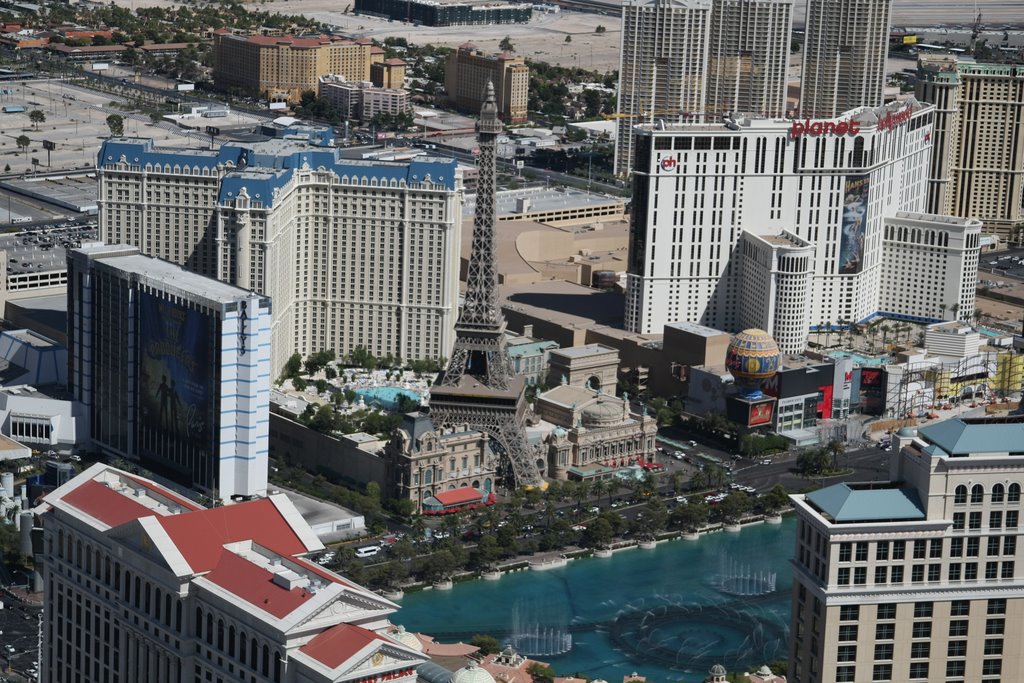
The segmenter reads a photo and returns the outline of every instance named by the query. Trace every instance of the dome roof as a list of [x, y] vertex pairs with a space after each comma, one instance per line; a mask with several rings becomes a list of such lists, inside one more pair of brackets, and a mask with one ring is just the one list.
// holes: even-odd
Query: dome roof
[[726, 668], [720, 664], [715, 664], [711, 669], [709, 673], [712, 675], [723, 676], [727, 674]]
[[768, 676], [774, 675], [770, 668], [766, 665], [762, 665], [757, 672], [758, 675], [763, 677]]
[[423, 644], [416, 635], [406, 630], [404, 626], [399, 625], [395, 631], [390, 634], [392, 638], [409, 648], [419, 652], [423, 652]]
[[916, 436], [916, 431], [912, 428], [908, 426], [905, 426], [898, 430], [897, 435], [898, 437], [912, 438]]
[[759, 329], [748, 329], [734, 336], [728, 346], [725, 362], [726, 366], [741, 387], [743, 394], [749, 397], [760, 396], [759, 383], [775, 375], [779, 369], [780, 354], [778, 346], [769, 333]]
[[581, 412], [581, 416], [584, 426], [590, 427], [616, 424], [622, 422], [623, 412], [622, 402], [609, 396], [601, 396], [593, 403], [585, 407]]
[[450, 683], [496, 683], [492, 675], [482, 668], [480, 668], [477, 662], [471, 660], [467, 665], [454, 673]]

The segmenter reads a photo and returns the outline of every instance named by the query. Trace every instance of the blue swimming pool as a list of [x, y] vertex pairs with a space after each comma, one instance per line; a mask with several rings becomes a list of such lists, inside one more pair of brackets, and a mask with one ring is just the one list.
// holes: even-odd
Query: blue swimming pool
[[372, 405], [376, 405], [386, 410], [397, 410], [399, 405], [399, 397], [404, 396], [419, 403], [421, 399], [421, 395], [416, 391], [404, 389], [397, 387], [369, 387], [355, 390], [356, 395], [361, 398], [368, 406]]
[[843, 351], [835, 351], [827, 354], [834, 359], [841, 359], [850, 358], [856, 363], [863, 366], [874, 366], [887, 364], [891, 362], [891, 358], [885, 357], [876, 357], [864, 356], [855, 352]]

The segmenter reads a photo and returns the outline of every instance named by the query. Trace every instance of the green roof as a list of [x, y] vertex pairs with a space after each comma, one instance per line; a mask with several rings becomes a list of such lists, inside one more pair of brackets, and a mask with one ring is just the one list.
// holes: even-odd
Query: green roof
[[889, 521], [894, 520], [922, 520], [926, 518], [926, 514], [922, 507], [916, 491], [908, 488], [877, 488], [867, 489], [853, 488], [844, 482], [806, 494], [805, 499], [837, 523]]
[[1012, 422], [985, 420], [967, 422], [959, 419], [952, 419], [919, 428], [918, 435], [926, 441], [937, 447], [928, 449], [932, 455], [962, 456], [972, 454], [999, 453], [1024, 453], [1024, 422], [1016, 421]]

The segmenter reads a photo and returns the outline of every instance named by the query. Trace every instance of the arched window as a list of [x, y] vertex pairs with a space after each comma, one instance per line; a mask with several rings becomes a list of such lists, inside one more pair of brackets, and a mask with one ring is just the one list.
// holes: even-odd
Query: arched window
[[239, 659], [243, 664], [246, 662], [247, 646], [247, 638], [244, 632], [239, 632]]
[[979, 504], [983, 502], [984, 492], [984, 487], [980, 484], [974, 484], [971, 489], [971, 504]]
[[994, 503], [1002, 503], [1004, 500], [1005, 491], [1005, 487], [1001, 483], [997, 483], [992, 487], [991, 502]]
[[207, 644], [212, 645], [214, 641], [212, 613], [206, 615], [206, 640]]
[[270, 671], [270, 657], [268, 645], [264, 644], [262, 654], [262, 676], [268, 676]]
[[65, 550], [64, 545], [65, 541], [65, 537], [63, 529], [60, 529], [58, 533], [58, 557], [63, 558], [65, 554]]
[[1021, 488], [1019, 484], [1013, 482], [1008, 489], [1007, 502], [1012, 503], [1019, 503], [1020, 501]]
[[281, 669], [281, 661], [282, 659], [280, 653], [275, 652], [274, 661], [274, 679], [275, 683], [280, 683], [282, 670]]
[[964, 485], [960, 485], [955, 488], [954, 497], [954, 503], [959, 505], [966, 504], [967, 500], [967, 487]]
[[252, 637], [251, 641], [250, 656], [250, 669], [256, 670], [257, 665], [258, 651], [258, 645], [256, 639]]
[[228, 655], [234, 657], [235, 653], [236, 639], [236, 635], [235, 628], [232, 624], [229, 628], [228, 637]]
[[197, 638], [203, 638], [203, 617], [201, 608], [197, 607], [196, 610], [196, 634]]
[[223, 651], [224, 649], [224, 639], [225, 631], [224, 624], [223, 620], [219, 619], [218, 621], [217, 640], [217, 644], [216, 646], [218, 650]]

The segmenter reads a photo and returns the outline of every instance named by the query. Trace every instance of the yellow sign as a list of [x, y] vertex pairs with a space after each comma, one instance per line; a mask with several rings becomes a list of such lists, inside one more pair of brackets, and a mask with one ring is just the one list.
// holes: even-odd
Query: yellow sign
[[916, 35], [907, 35], [902, 38], [902, 44], [906, 45], [910, 45], [917, 44], [918, 40]]

